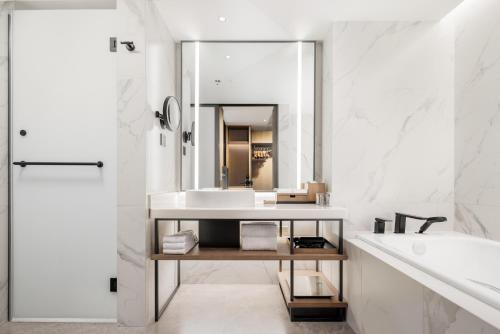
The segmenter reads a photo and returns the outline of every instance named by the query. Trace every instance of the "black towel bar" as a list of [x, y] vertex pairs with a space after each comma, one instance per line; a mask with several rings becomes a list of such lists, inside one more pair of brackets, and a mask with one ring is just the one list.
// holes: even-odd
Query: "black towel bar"
[[34, 162], [20, 161], [18, 162], [13, 162], [13, 165], [18, 165], [22, 167], [25, 167], [30, 165], [49, 166], [80, 166], [98, 166], [96, 167], [101, 168], [103, 167], [103, 163], [102, 161], [92, 162]]

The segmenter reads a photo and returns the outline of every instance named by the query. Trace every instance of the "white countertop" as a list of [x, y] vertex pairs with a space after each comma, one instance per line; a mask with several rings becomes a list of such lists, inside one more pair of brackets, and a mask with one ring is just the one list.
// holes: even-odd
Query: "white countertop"
[[313, 204], [265, 204], [261, 201], [257, 200], [255, 207], [229, 208], [220, 207], [214, 208], [204, 208], [186, 207], [184, 200], [184, 193], [161, 193], [149, 195], [150, 218], [174, 219], [234, 219], [249, 220], [253, 219], [288, 220], [292, 219], [303, 220], [345, 219], [347, 216], [347, 209], [342, 207], [334, 206], [326, 207]]

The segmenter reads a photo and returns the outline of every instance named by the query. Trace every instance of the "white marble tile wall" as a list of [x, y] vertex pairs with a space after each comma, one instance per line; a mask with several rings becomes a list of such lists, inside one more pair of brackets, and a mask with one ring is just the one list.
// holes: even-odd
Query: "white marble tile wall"
[[294, 117], [296, 117], [296, 113], [292, 110], [295, 106], [287, 104], [279, 104], [278, 123], [278, 152], [279, 188], [292, 188], [296, 186], [296, 181], [297, 169], [295, 153], [297, 150], [296, 141], [290, 139], [296, 138]]
[[493, 0], [484, 0], [480, 1], [466, 0], [443, 20], [456, 28], [455, 51], [455, 103], [456, 107], [455, 126], [455, 174], [456, 230], [482, 237], [500, 240], [500, 102], [500, 2]]
[[[179, 128], [176, 132], [161, 129], [158, 121], [154, 116], [154, 111], [162, 109], [164, 100], [168, 96], [177, 96], [175, 71], [176, 67], [176, 44], [160, 14], [155, 1], [146, 0], [145, 22], [146, 44], [146, 55], [147, 109], [148, 121], [146, 141], [146, 150], [147, 154], [146, 167], [147, 193], [171, 191], [178, 191], [180, 186], [180, 167], [179, 162], [181, 158], [179, 150], [180, 141]], [[159, 277], [163, 283], [159, 292], [160, 305], [166, 301], [176, 286], [176, 274], [177, 266], [175, 262], [169, 261], [159, 262]], [[148, 260], [147, 267], [148, 286], [147, 288], [148, 322], [154, 321], [154, 261]], [[160, 228], [160, 234], [171, 234], [176, 232], [176, 222], [164, 222]], [[160, 134], [164, 136], [165, 146], [160, 145], [159, 140]], [[149, 235], [152, 228], [151, 220], [148, 225]]]
[[[395, 211], [402, 211], [422, 215], [440, 215], [449, 217], [450, 223], [441, 225], [443, 229], [453, 221], [454, 164], [453, 159], [453, 30], [449, 25], [437, 23], [349, 22], [334, 23], [325, 43], [323, 103], [325, 116], [324, 139], [332, 143], [330, 150], [324, 154], [325, 170], [335, 201], [348, 207], [351, 212], [347, 227], [355, 229], [371, 229], [374, 216], [393, 217]], [[418, 228], [410, 224], [409, 229]]]
[[347, 277], [346, 296], [349, 302], [348, 315], [348, 323], [357, 334], [398, 334], [403, 333], [414, 334], [469, 334], [473, 333], [498, 334], [500, 331], [496, 329], [444, 298], [416, 282], [400, 272], [358, 248], [348, 244], [348, 248], [350, 259], [347, 263], [346, 270]]
[[0, 2], [0, 324], [7, 320], [8, 312], [8, 217], [8, 116], [8, 14], [12, 7], [12, 2]]
[[333, 90], [333, 24], [324, 39], [322, 47], [322, 102], [322, 131], [321, 129], [322, 136], [321, 141], [322, 169], [321, 173], [322, 181], [328, 182], [328, 192], [332, 190], [331, 178], [332, 168], [332, 136]]
[[[160, 129], [152, 111], [161, 109], [164, 99], [168, 96], [175, 96], [175, 43], [158, 13], [158, 9], [152, 0], [118, 0], [117, 5], [119, 21], [119, 40], [133, 40], [137, 49], [132, 53], [120, 47], [118, 57], [118, 81], [119, 85], [118, 110], [119, 127], [118, 132], [118, 255], [118, 321], [125, 326], [143, 326], [152, 321], [154, 314], [154, 284], [153, 280], [154, 268], [153, 262], [148, 259], [151, 245], [150, 240], [151, 225], [147, 218], [146, 193], [152, 192], [177, 190], [179, 182], [178, 157], [178, 137], [176, 133]], [[175, 277], [175, 264], [160, 264], [160, 274], [162, 278]], [[173, 288], [173, 283], [160, 292], [162, 299], [166, 299]], [[159, 136], [161, 132], [165, 137], [166, 146], [159, 146]], [[162, 230], [172, 232], [175, 226], [165, 226]]]
[[144, 20], [145, 16], [145, 0], [117, 0], [118, 22], [118, 40], [133, 40], [136, 46], [136, 51], [128, 52], [123, 46], [118, 49], [118, 222], [118, 262], [117, 266], [118, 280], [118, 322], [125, 326], [144, 326], [147, 321], [147, 281], [146, 212], [146, 136], [148, 119], [146, 111], [145, 34]]

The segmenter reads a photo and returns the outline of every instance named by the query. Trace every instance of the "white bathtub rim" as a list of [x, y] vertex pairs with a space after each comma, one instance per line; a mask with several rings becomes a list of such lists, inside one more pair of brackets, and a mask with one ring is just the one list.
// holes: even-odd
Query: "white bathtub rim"
[[392, 267], [422, 285], [447, 299], [458, 306], [474, 315], [485, 322], [500, 330], [500, 311], [488, 304], [442, 280], [394, 256], [386, 251], [358, 238], [350, 238], [345, 240], [350, 244], [364, 251]]
[[[387, 252], [403, 261], [408, 263], [429, 274], [436, 277], [446, 283], [450, 284], [495, 308], [500, 312], [500, 302], [498, 293], [496, 294], [497, 298], [492, 298], [489, 290], [483, 286], [479, 286], [475, 289], [471, 287], [471, 282], [461, 279], [457, 279], [444, 274], [433, 266], [427, 266], [419, 261], [413, 259], [400, 254], [398, 249], [388, 244], [380, 244], [365, 237], [382, 236], [380, 235], [368, 234], [365, 233], [357, 235], [364, 241], [375, 247]], [[482, 243], [498, 246], [498, 242], [486, 239], [479, 238], [455, 232], [454, 233], [444, 232], [425, 235], [423, 236], [433, 239], [439, 239], [444, 235], [453, 239], [466, 240], [476, 240]], [[400, 234], [398, 236], [402, 238], [415, 238], [419, 236], [421, 240], [422, 235], [406, 234], [408, 235]]]

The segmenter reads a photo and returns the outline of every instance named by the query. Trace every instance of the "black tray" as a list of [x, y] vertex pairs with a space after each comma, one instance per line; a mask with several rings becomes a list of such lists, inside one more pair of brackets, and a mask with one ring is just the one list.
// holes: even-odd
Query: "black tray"
[[[294, 237], [294, 248], [311, 249], [333, 248], [337, 247], [331, 243], [326, 239], [322, 237]], [[288, 242], [290, 242], [290, 238], [288, 238]]]

